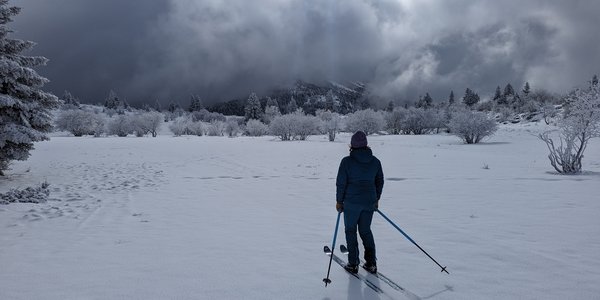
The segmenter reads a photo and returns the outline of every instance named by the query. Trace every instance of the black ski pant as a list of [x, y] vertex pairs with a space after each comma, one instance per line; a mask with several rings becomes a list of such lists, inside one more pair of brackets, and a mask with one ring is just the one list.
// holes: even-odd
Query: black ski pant
[[361, 209], [348, 209], [344, 208], [344, 217], [346, 241], [348, 250], [348, 263], [352, 265], [358, 265], [360, 261], [359, 258], [359, 250], [357, 234], [357, 229], [360, 236], [365, 250], [364, 257], [367, 263], [375, 264], [376, 260], [376, 254], [374, 238], [370, 227], [373, 217], [374, 211]]

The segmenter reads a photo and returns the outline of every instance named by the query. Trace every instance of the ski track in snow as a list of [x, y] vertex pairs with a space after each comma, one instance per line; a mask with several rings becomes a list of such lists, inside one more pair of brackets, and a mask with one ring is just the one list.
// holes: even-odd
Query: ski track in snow
[[[0, 180], [0, 193], [11, 187], [21, 188], [48, 180], [52, 199], [42, 204], [13, 204], [0, 206], [0, 299], [166, 299], [387, 299], [346, 274], [342, 268], [332, 266], [332, 284], [325, 288], [322, 283], [328, 260], [322, 256], [322, 245], [330, 243], [335, 220], [335, 177], [340, 159], [347, 154], [348, 134], [342, 134], [334, 144], [321, 135], [304, 142], [280, 142], [272, 137], [231, 139], [210, 137], [106, 138], [54, 137], [50, 142], [38, 143], [29, 161], [15, 163], [10, 175]], [[600, 143], [593, 139], [586, 152], [583, 175], [565, 176], [553, 174], [544, 145], [532, 135], [548, 128], [534, 124], [530, 126], [503, 126], [496, 135], [482, 145], [463, 145], [454, 137], [442, 135], [418, 136], [369, 136], [374, 153], [382, 160], [386, 181], [380, 208], [451, 272], [447, 276], [381, 218], [374, 218], [373, 229], [377, 243], [380, 270], [411, 293], [401, 294], [382, 283], [378, 284], [394, 299], [593, 299], [598, 295], [600, 241], [592, 238], [600, 234], [598, 194], [600, 178]], [[337, 240], [344, 241], [342, 225]]]

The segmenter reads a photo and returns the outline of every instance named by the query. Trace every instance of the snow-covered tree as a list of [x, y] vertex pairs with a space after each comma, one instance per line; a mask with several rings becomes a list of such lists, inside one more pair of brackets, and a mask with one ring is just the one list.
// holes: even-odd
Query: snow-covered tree
[[245, 108], [245, 114], [246, 120], [254, 119], [259, 120], [261, 119], [263, 111], [262, 110], [260, 102], [258, 97], [255, 93], [251, 93], [248, 99], [247, 100]]
[[118, 96], [115, 91], [111, 90], [110, 91], [105, 101], [104, 106], [108, 109], [117, 110], [125, 108], [123, 103]]
[[596, 84], [585, 90], [577, 89], [567, 98], [567, 108], [564, 119], [559, 122], [559, 134], [558, 138], [553, 138], [550, 131], [548, 132], [538, 135], [546, 144], [550, 153], [548, 157], [552, 165], [557, 172], [564, 174], [573, 174], [581, 172], [582, 166], [582, 159], [588, 143], [591, 138], [600, 137], [600, 86]]
[[204, 122], [194, 122], [190, 116], [182, 116], [176, 118], [168, 127], [175, 136], [188, 135], [193, 135], [200, 136], [204, 135], [207, 126], [206, 126]]
[[433, 129], [432, 120], [427, 117], [431, 114], [428, 111], [422, 108], [416, 108], [412, 107], [406, 110], [406, 115], [403, 120], [401, 127], [403, 131], [407, 134], [411, 134], [418, 135], [430, 133]]
[[213, 121], [220, 121], [225, 122], [227, 119], [223, 114], [214, 112], [211, 112], [205, 109], [200, 109], [199, 111], [195, 111], [190, 113], [191, 116], [193, 121], [196, 122], [200, 121], [209, 123]]
[[295, 112], [295, 113], [283, 115], [275, 118], [269, 126], [269, 128], [272, 134], [278, 136], [282, 141], [293, 140], [306, 140], [308, 136], [318, 133], [319, 125], [320, 121], [315, 116], [307, 115], [300, 109]]
[[252, 119], [248, 120], [248, 121], [246, 125], [246, 135], [249, 136], [255, 137], [267, 135], [269, 132], [269, 127], [262, 122], [258, 120]]
[[386, 111], [388, 112], [392, 112], [394, 110], [395, 106], [394, 101], [389, 101], [387, 106], [386, 107]]
[[49, 139], [45, 134], [52, 130], [52, 117], [49, 110], [59, 107], [60, 103], [57, 97], [42, 90], [43, 85], [49, 81], [37, 73], [33, 68], [44, 65], [49, 61], [45, 57], [37, 56], [26, 56], [21, 53], [34, 47], [34, 42], [12, 39], [7, 36], [12, 32], [7, 25], [21, 10], [17, 7], [10, 7], [7, 0], [0, 0], [0, 139], [0, 177], [8, 168], [11, 160], [26, 160], [29, 156], [35, 142]]
[[125, 137], [129, 134], [134, 134], [134, 129], [130, 117], [125, 115], [115, 115], [108, 121], [107, 128], [107, 133], [110, 135], [116, 135], [120, 137]]
[[331, 89], [330, 89], [325, 96], [325, 110], [327, 110], [333, 112], [338, 112], [339, 110], [339, 105], [338, 98]]
[[189, 108], [188, 109], [189, 112], [199, 111], [199, 110], [203, 109], [203, 104], [200, 96], [198, 95], [191, 95], [190, 104]]
[[277, 100], [270, 97], [267, 97], [266, 103], [266, 107], [268, 107], [273, 106], [279, 108], [279, 105]]
[[472, 144], [479, 143], [484, 138], [493, 135], [497, 129], [497, 125], [495, 121], [489, 118], [485, 113], [473, 111], [465, 109], [458, 109], [452, 113], [452, 117], [448, 125], [450, 133], [458, 137], [468, 144]]
[[294, 128], [294, 139], [302, 140], [306, 140], [310, 135], [318, 134], [319, 130], [320, 121], [317, 117], [310, 115], [306, 115], [302, 110], [298, 110], [293, 114], [295, 123]]
[[403, 127], [403, 123], [406, 117], [407, 112], [405, 108], [400, 107], [395, 109], [391, 112], [387, 113], [385, 117], [385, 123], [386, 121], [385, 129], [391, 134], [397, 135], [402, 133]]
[[236, 137], [240, 134], [241, 130], [240, 126], [237, 120], [233, 118], [229, 118], [225, 123], [225, 133], [226, 133], [228, 137]]
[[478, 94], [474, 93], [470, 88], [467, 88], [465, 92], [465, 94], [462, 101], [463, 101], [463, 103], [469, 107], [471, 107], [479, 102], [480, 98]]
[[263, 120], [265, 124], [269, 124], [274, 118], [281, 115], [281, 113], [278, 106], [275, 106], [272, 105], [265, 107], [265, 111], [263, 115]]
[[178, 117], [180, 118], [176, 118], [169, 126], [170, 131], [171, 130], [175, 136], [179, 136], [189, 134], [188, 127], [188, 123], [191, 123], [191, 120], [187, 120], [189, 119], [185, 117]]
[[363, 131], [367, 135], [378, 132], [378, 131], [382, 130], [385, 124], [385, 121], [381, 113], [375, 111], [371, 109], [364, 110], [360, 110], [348, 115], [346, 119], [346, 130], [349, 132]]
[[105, 117], [101, 115], [92, 112], [76, 109], [61, 111], [57, 117], [56, 124], [57, 129], [70, 132], [75, 136], [78, 137], [85, 135], [93, 135], [98, 136], [103, 133], [103, 129], [105, 124]]
[[269, 129], [272, 134], [279, 137], [283, 141], [288, 141], [292, 139], [293, 135], [294, 125], [295, 125], [292, 114], [282, 115], [277, 117], [271, 121], [269, 125]]
[[522, 92], [525, 97], [527, 97], [531, 91], [530, 84], [529, 86], [529, 82], [526, 82], [523, 88]]
[[503, 95], [506, 96], [514, 96], [515, 94], [515, 93], [514, 89], [510, 83], [508, 83], [505, 87]]
[[216, 120], [211, 122], [210, 122], [206, 128], [206, 134], [209, 136], [223, 136], [225, 133], [226, 126], [225, 122]]
[[451, 92], [452, 93], [450, 93], [448, 101], [449, 105], [453, 105], [455, 103], [455, 99], [454, 94], [452, 89]]
[[131, 117], [131, 125], [136, 136], [140, 137], [145, 135], [149, 133], [156, 138], [158, 130], [163, 122], [164, 118], [164, 114], [157, 112], [145, 112]]
[[506, 98], [502, 96], [502, 92], [500, 86], [497, 86], [495, 93], [492, 100], [497, 104], [500, 105], [506, 105]]
[[317, 110], [317, 116], [321, 121], [322, 131], [328, 135], [329, 141], [335, 141], [336, 135], [342, 128], [342, 121], [340, 115], [334, 112], [329, 111], [325, 110]]
[[62, 109], [68, 109], [79, 108], [80, 106], [80, 101], [69, 92], [70, 91], [65, 90], [60, 100], [64, 101], [63, 102]]
[[293, 96], [292, 96], [290, 101], [287, 106], [287, 114], [295, 112], [298, 108], [297, 102], [296, 101]]
[[420, 99], [417, 104], [416, 107], [419, 108], [429, 109], [429, 108], [433, 107], [433, 100], [429, 93], [426, 93], [425, 97], [421, 98]]
[[441, 129], [447, 128], [449, 120], [449, 118], [445, 110], [439, 109], [431, 109], [426, 111], [425, 117], [427, 118], [429, 127], [431, 127], [431, 129], [436, 131], [436, 133], [439, 133]]

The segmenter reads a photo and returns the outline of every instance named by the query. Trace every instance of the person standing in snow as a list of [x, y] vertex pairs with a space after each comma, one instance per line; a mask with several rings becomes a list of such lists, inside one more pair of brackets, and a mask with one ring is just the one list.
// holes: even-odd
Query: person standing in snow
[[344, 267], [348, 272], [357, 273], [359, 262], [359, 251], [357, 235], [357, 229], [363, 242], [365, 263], [363, 267], [372, 274], [377, 272], [375, 243], [372, 232], [370, 227], [374, 212], [378, 209], [378, 204], [384, 184], [384, 178], [381, 163], [373, 154], [368, 145], [366, 134], [360, 130], [351, 137], [350, 155], [343, 158], [339, 167], [336, 183], [336, 211], [344, 213], [345, 234], [348, 251], [348, 264]]

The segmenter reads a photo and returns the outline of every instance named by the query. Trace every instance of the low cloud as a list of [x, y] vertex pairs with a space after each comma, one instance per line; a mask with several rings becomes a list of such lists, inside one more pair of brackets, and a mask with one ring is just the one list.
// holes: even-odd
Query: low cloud
[[600, 47], [596, 30], [600, 24], [594, 12], [600, 11], [600, 2], [594, 1], [482, 1], [316, 0], [267, 0], [258, 5], [254, 1], [236, 0], [180, 0], [144, 1], [125, 1], [57, 0], [50, 5], [43, 1], [30, 2], [22, 1], [24, 19], [19, 22], [19, 36], [39, 42], [35, 52], [50, 57], [51, 63], [43, 72], [53, 81], [49, 87], [54, 90], [70, 89], [85, 99], [101, 99], [112, 88], [132, 102], [176, 101], [186, 105], [191, 93], [200, 95], [209, 103], [247, 95], [252, 91], [265, 93], [274, 87], [285, 86], [298, 79], [314, 82], [330, 81], [369, 81], [372, 95], [390, 100], [413, 101], [428, 91], [436, 99], [445, 99], [452, 89], [458, 97], [468, 86], [484, 96], [493, 92], [496, 86], [511, 83], [517, 87], [527, 81], [535, 88], [561, 92], [583, 83], [600, 70]]

